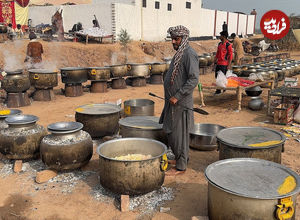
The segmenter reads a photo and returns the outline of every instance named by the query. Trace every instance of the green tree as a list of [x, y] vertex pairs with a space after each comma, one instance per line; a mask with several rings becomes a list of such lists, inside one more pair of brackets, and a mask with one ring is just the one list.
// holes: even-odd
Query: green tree
[[128, 43], [130, 43], [131, 39], [129, 34], [128, 33], [126, 29], [121, 29], [119, 34], [118, 35], [118, 40], [119, 40], [121, 45], [123, 46], [125, 53], [125, 62], [127, 62], [127, 55], [128, 47]]

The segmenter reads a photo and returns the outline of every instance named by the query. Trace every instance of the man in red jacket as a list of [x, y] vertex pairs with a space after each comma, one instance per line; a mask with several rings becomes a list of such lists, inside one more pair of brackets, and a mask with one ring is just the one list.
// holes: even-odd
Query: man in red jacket
[[[215, 78], [217, 78], [217, 75], [218, 71], [222, 71], [226, 76], [227, 69], [231, 69], [231, 65], [233, 57], [233, 52], [232, 45], [228, 42], [227, 37], [228, 39], [228, 33], [227, 31], [223, 31], [219, 33], [221, 34], [220, 38], [221, 42], [218, 45], [218, 47], [217, 52], [215, 57], [214, 62], [216, 65], [215, 74]], [[220, 94], [221, 92], [221, 90], [217, 89], [215, 93], [216, 94]]]

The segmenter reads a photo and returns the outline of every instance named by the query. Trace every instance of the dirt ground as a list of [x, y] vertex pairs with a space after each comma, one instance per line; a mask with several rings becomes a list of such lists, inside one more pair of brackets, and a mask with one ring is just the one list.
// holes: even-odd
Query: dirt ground
[[[95, 172], [86, 178], [79, 180], [73, 191], [69, 193], [61, 193], [62, 184], [50, 183], [38, 185], [34, 181], [34, 176], [25, 171], [18, 174], [12, 173], [6, 176], [0, 176], [1, 191], [0, 196], [0, 219], [11, 219], [38, 220], [42, 219], [55, 220], [112, 219], [110, 220], [149, 219], [159, 220], [166, 219], [171, 220], [175, 219], [190, 220], [192, 216], [207, 216], [207, 182], [204, 176], [205, 167], [218, 160], [218, 151], [205, 152], [190, 150], [190, 161], [186, 174], [173, 178], [166, 178], [164, 185], [174, 189], [175, 195], [174, 200], [165, 202], [161, 207], [169, 207], [170, 211], [164, 213], [157, 211], [147, 214], [143, 214], [138, 211], [120, 212], [115, 203], [102, 202], [95, 199], [91, 192], [95, 186], [99, 185], [98, 174], [98, 157], [95, 151], [95, 144], [93, 157], [84, 170]], [[96, 94], [85, 92], [83, 96], [71, 98], [63, 96], [60, 89], [64, 86], [60, 81], [59, 86], [55, 88], [55, 100], [48, 102], [34, 102], [29, 106], [20, 108], [24, 114], [32, 114], [39, 117], [39, 124], [45, 127], [51, 123], [62, 121], [74, 121], [75, 108], [83, 104], [102, 103], [108, 101], [124, 100], [138, 98], [145, 98], [155, 100], [155, 115], [159, 117], [163, 106], [163, 101], [150, 97], [147, 93], [152, 92], [163, 97], [163, 85], [148, 85], [144, 87], [128, 87], [123, 90], [115, 90], [109, 89], [108, 93]], [[44, 58], [46, 68], [57, 69], [64, 66], [99, 66], [125, 62], [125, 56], [119, 44], [93, 44], [87, 45], [69, 42], [57, 43], [42, 42], [45, 51]], [[241, 112], [236, 111], [237, 104], [235, 92], [229, 91], [217, 97], [213, 97], [212, 91], [204, 93], [206, 107], [202, 108], [211, 114], [207, 116], [195, 115], [195, 123], [210, 123], [219, 124], [227, 127], [240, 126], [260, 126], [272, 128], [279, 131], [283, 126], [272, 124], [272, 118], [266, 115], [266, 109], [259, 111], [252, 111], [246, 108], [249, 98], [244, 93]], [[141, 62], [160, 61], [165, 57], [171, 57], [174, 53], [169, 42], [152, 43], [146, 42], [147, 49], [145, 54], [141, 47], [142, 42], [134, 42], [129, 45], [128, 62]], [[8, 65], [15, 67], [22, 66], [28, 40], [18, 42], [1, 44], [0, 69]], [[285, 151], [282, 155], [282, 164], [292, 169], [300, 175], [300, 143], [290, 138], [285, 145]], [[198, 53], [215, 51], [217, 41], [210, 41], [200, 41], [191, 43]], [[200, 81], [206, 84], [210, 84], [214, 81], [213, 74], [200, 75]], [[194, 102], [197, 107], [200, 103], [198, 91], [194, 91]], [[300, 52], [291, 53], [295, 59], [300, 59]], [[300, 219], [300, 209], [298, 205], [296, 213], [296, 219]], [[261, 94], [266, 104], [267, 90]], [[6, 164], [2, 161], [0, 165], [0, 169]], [[298, 197], [297, 203], [300, 204], [300, 197]]]

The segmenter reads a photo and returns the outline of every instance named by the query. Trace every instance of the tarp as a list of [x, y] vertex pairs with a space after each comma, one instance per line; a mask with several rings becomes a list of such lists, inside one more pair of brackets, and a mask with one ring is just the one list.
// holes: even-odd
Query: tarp
[[15, 5], [15, 14], [16, 24], [21, 24], [22, 26], [26, 26], [28, 23], [28, 16], [29, 8], [28, 4], [26, 7], [21, 7], [18, 3], [16, 4]]
[[300, 45], [300, 29], [293, 29], [293, 32], [295, 37], [299, 43]]
[[8, 2], [4, 2], [0, 1], [0, 22], [7, 24], [11, 23], [13, 26], [13, 28], [16, 28], [15, 11], [15, 2], [13, 1]]
[[27, 7], [29, 3], [30, 0], [16, 0], [17, 3], [22, 7]]

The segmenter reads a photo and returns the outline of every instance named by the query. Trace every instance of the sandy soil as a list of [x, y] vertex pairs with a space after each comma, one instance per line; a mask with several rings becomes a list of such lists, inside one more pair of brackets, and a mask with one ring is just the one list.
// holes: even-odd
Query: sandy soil
[[[95, 199], [92, 192], [93, 188], [99, 184], [97, 172], [98, 168], [98, 158], [95, 151], [91, 160], [84, 170], [96, 172], [79, 181], [71, 193], [61, 193], [62, 184], [50, 183], [38, 185], [34, 181], [34, 176], [25, 171], [18, 174], [10, 174], [4, 177], [0, 177], [1, 190], [0, 195], [0, 219], [24, 219], [36, 220], [45, 219], [49, 220], [98, 219], [126, 220], [133, 219], [171, 219], [189, 220], [193, 216], [207, 216], [207, 182], [204, 176], [204, 169], [210, 164], [218, 160], [218, 151], [205, 152], [190, 150], [190, 161], [186, 175], [174, 178], [166, 178], [165, 185], [175, 190], [175, 198], [171, 201], [165, 203], [162, 207], [170, 207], [170, 211], [163, 213], [157, 211], [151, 214], [144, 214], [137, 211], [132, 211], [125, 213], [120, 212], [113, 203], [102, 202]], [[102, 103], [106, 101], [126, 100], [136, 98], [143, 98], [152, 99], [147, 93], [152, 92], [162, 96], [164, 91], [161, 85], [149, 85], [139, 88], [129, 87], [124, 90], [115, 90], [109, 89], [109, 93], [99, 94], [93, 94], [86, 92], [81, 97], [69, 98], [62, 95], [60, 90], [64, 86], [60, 83], [55, 89], [55, 100], [48, 102], [33, 102], [31, 106], [19, 108], [26, 114], [34, 114], [40, 118], [38, 123], [46, 127], [48, 124], [60, 121], [74, 121], [75, 108], [80, 105], [92, 103]], [[120, 53], [121, 48], [118, 44], [112, 45], [108, 44], [100, 45], [96, 44], [86, 45], [66, 42], [62, 43], [54, 43], [42, 42], [45, 49], [44, 59], [49, 68], [58, 68], [64, 66], [93, 66], [110, 64], [124, 61], [124, 54]], [[266, 109], [255, 112], [247, 109], [248, 97], [244, 94], [241, 112], [236, 112], [236, 96], [234, 92], [228, 91], [220, 96], [214, 98], [211, 93], [205, 93], [205, 101], [207, 106], [203, 108], [211, 114], [207, 116], [195, 115], [195, 122], [202, 123], [214, 123], [229, 127], [236, 126], [260, 126], [272, 128], [279, 131], [282, 126], [271, 124], [273, 118], [266, 116]], [[129, 47], [128, 60], [134, 62], [160, 61], [163, 57], [172, 56], [173, 52], [170, 42], [152, 43], [147, 43], [148, 51], [152, 56], [144, 53], [141, 48], [141, 42], [132, 42]], [[15, 65], [21, 65], [24, 57], [27, 40], [22, 42], [2, 44], [1, 48], [0, 67], [6, 64]], [[286, 140], [285, 151], [282, 155], [282, 163], [300, 174], [300, 144], [294, 140]], [[197, 52], [214, 51], [217, 41], [200, 41], [191, 43]], [[163, 106], [163, 101], [154, 98], [155, 104], [155, 115], [159, 116]], [[199, 76], [203, 83], [210, 84], [213, 80], [213, 74]], [[194, 100], [196, 106], [200, 103], [198, 93], [195, 89]], [[5, 55], [15, 55], [14, 59], [5, 59]], [[296, 219], [300, 219], [300, 209], [298, 205]], [[263, 96], [265, 103], [267, 91], [263, 91]], [[293, 53], [294, 57], [299, 58], [299, 53]], [[5, 164], [0, 162], [0, 169]], [[271, 123], [263, 123], [268, 120]], [[300, 202], [300, 196], [297, 201]]]

